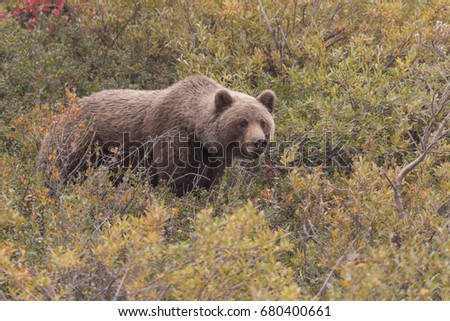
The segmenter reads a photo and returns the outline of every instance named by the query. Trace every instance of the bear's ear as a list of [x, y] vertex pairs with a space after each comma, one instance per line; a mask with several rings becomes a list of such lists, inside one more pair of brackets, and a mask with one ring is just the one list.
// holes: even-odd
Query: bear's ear
[[264, 90], [257, 98], [257, 100], [263, 104], [268, 110], [271, 113], [273, 113], [276, 97], [274, 92], [270, 90]]
[[215, 106], [217, 111], [221, 112], [225, 110], [229, 107], [230, 107], [233, 102], [233, 100], [230, 94], [227, 90], [224, 89], [218, 90], [215, 95]]

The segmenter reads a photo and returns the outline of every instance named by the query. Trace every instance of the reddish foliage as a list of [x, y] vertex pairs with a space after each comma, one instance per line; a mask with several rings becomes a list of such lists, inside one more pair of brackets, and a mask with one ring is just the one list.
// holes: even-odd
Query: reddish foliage
[[60, 16], [65, 6], [63, 0], [22, 0], [22, 4], [14, 8], [8, 10], [14, 19], [18, 20], [23, 28], [28, 29], [33, 29], [37, 22], [38, 18], [41, 13], [50, 14], [57, 16]]

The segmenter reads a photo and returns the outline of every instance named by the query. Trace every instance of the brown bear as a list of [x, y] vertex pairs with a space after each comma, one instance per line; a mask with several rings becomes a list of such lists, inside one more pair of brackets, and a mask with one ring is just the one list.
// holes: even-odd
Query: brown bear
[[130, 169], [144, 168], [153, 184], [157, 184], [160, 180], [166, 180], [178, 196], [182, 196], [197, 186], [208, 188], [222, 176], [225, 167], [230, 166], [235, 158], [257, 158], [265, 149], [273, 136], [275, 127], [273, 118], [275, 95], [271, 90], [264, 90], [257, 98], [225, 88], [209, 78], [202, 76], [191, 76], [163, 90], [146, 91], [132, 90], [105, 90], [79, 100], [77, 111], [69, 112], [63, 116], [54, 129], [46, 134], [40, 152], [38, 164], [41, 170], [48, 173], [57, 170], [60, 178], [64, 180], [81, 171], [88, 163], [103, 164], [112, 169], [122, 166]]

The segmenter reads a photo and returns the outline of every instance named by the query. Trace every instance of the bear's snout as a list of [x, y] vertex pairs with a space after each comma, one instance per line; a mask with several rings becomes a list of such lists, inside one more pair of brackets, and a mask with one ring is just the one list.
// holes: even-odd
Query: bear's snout
[[265, 150], [267, 148], [268, 142], [265, 138], [255, 138], [243, 144], [242, 149], [243, 152], [246, 157], [254, 158], [258, 158]]
[[255, 148], [255, 152], [259, 154], [263, 153], [267, 146], [267, 140], [265, 139], [256, 139], [253, 143], [253, 147]]

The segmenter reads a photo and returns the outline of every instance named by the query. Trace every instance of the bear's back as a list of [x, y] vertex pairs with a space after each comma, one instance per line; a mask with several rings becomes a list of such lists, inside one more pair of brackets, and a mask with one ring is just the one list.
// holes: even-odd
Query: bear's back
[[79, 104], [83, 109], [86, 117], [95, 117], [95, 131], [103, 141], [123, 139], [123, 133], [128, 133], [134, 139], [142, 139], [142, 127], [146, 116], [149, 111], [157, 105], [154, 101], [158, 99], [158, 91], [128, 90], [117, 89], [119, 90], [105, 90], [91, 95], [80, 100]]

